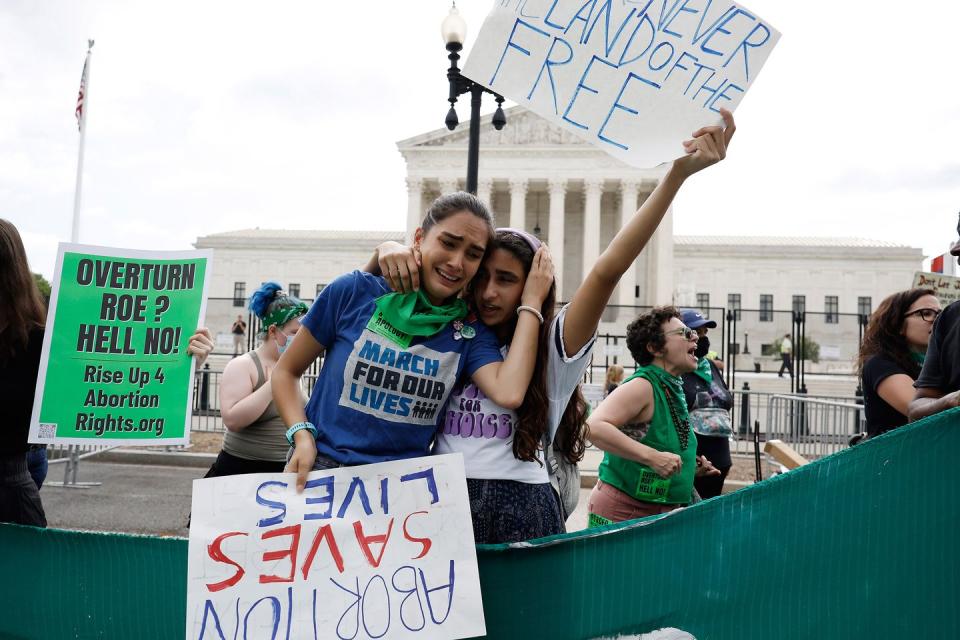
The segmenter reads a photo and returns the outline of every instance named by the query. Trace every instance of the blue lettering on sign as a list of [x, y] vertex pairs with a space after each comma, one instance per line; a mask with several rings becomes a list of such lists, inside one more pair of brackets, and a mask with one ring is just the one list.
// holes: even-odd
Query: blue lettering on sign
[[[551, 93], [555, 114], [559, 113], [558, 108], [556, 88], [553, 74], [552, 67], [568, 64], [573, 59], [573, 49], [566, 41], [559, 37], [555, 37], [552, 43], [542, 66], [530, 91], [527, 96], [528, 101], [531, 99], [543, 75], [544, 71], [546, 71], [550, 84]], [[553, 59], [551, 56], [555, 48], [558, 43], [562, 43], [567, 49], [567, 57], [563, 60]]]
[[709, 48], [710, 41], [719, 34], [729, 35], [732, 32], [723, 27], [739, 15], [743, 15], [753, 20], [757, 19], [753, 15], [742, 9], [737, 8], [729, 11], [727, 13], [707, 34], [703, 42], [700, 46], [701, 51], [708, 54], [721, 56], [723, 52]]
[[569, 114], [572, 109], [581, 89], [583, 89], [594, 94], [598, 94], [597, 90], [584, 84], [584, 82], [593, 65], [593, 63], [597, 61], [613, 69], [617, 69], [619, 67], [595, 55], [594, 54], [586, 66], [562, 118], [566, 121], [575, 126], [587, 131], [588, 127], [569, 118]]
[[506, 55], [509, 49], [515, 49], [529, 57], [530, 51], [516, 44], [513, 39], [519, 25], [522, 25], [535, 32], [549, 38], [550, 34], [529, 24], [523, 20], [517, 19], [515, 23], [493, 75], [490, 80], [489, 86], [492, 87]]
[[332, 476], [327, 476], [310, 480], [305, 483], [304, 490], [304, 495], [310, 489], [317, 487], [324, 487], [326, 490], [326, 495], [315, 497], [305, 497], [305, 504], [309, 505], [314, 504], [327, 504], [326, 511], [316, 512], [306, 512], [303, 520], [327, 519], [331, 517], [334, 499], [335, 478]]
[[[656, 31], [652, 21], [646, 11], [646, 6], [644, 10], [640, 15], [638, 22], [630, 36], [621, 54], [618, 62], [618, 66], [624, 66], [632, 63], [640, 59], [649, 49], [653, 42]], [[649, 30], [649, 39], [646, 45], [641, 52], [627, 61], [626, 57], [639, 31], [645, 24]]]
[[610, 24], [612, 12], [612, 4], [614, 0], [606, 0], [603, 6], [598, 10], [591, 26], [589, 30], [581, 41], [581, 44], [587, 44], [592, 36], [598, 22], [600, 21], [601, 15], [605, 15], [604, 30], [604, 48], [605, 54], [608, 58], [620, 37], [626, 25], [632, 18], [636, 12], [636, 8], [631, 8], [627, 16], [621, 23], [612, 40], [610, 38]]
[[342, 519], [353, 499], [355, 493], [358, 493], [361, 505], [367, 516], [372, 515], [372, 511], [370, 507], [369, 499], [363, 482], [360, 477], [355, 476], [352, 479], [341, 507], [338, 512], [337, 517]]
[[[447, 582], [430, 586], [424, 570], [411, 565], [404, 565], [391, 572], [389, 581], [381, 574], [375, 573], [363, 583], [355, 576], [340, 582], [331, 577], [329, 582], [348, 597], [347, 605], [338, 619], [334, 631], [339, 639], [354, 640], [363, 628], [369, 638], [386, 637], [397, 618], [406, 631], [416, 632], [425, 629], [428, 618], [436, 626], [444, 624], [451, 613], [455, 589], [455, 561], [450, 559], [446, 576]], [[224, 640], [268, 637], [272, 640], [279, 638], [305, 637], [304, 629], [294, 628], [294, 587], [287, 587], [284, 594], [266, 595], [249, 604], [245, 601], [241, 612], [241, 596], [233, 598], [233, 606], [225, 610], [222, 620], [213, 599], [205, 599], [197, 640], [214, 637]], [[336, 605], [330, 594], [321, 595], [323, 604], [318, 608], [318, 588], [312, 588], [310, 598], [313, 637], [319, 637], [318, 612], [321, 623], [330, 611], [331, 604]], [[266, 618], [254, 614], [265, 602], [267, 607]], [[297, 602], [297, 610], [307, 609], [307, 603]], [[286, 618], [286, 630], [281, 629], [281, 621]], [[298, 599], [307, 597], [298, 593]], [[233, 623], [226, 629], [224, 623]], [[221, 606], [230, 607], [225, 601]]]
[[665, 23], [666, 24], [661, 24], [661, 31], [666, 34], [680, 38], [684, 37], [680, 33], [669, 30], [673, 22], [673, 21], [683, 13], [690, 13], [696, 15], [699, 11], [696, 9], [687, 7], [689, 0], [683, 0], [683, 4], [676, 9]]
[[430, 492], [432, 497], [431, 504], [437, 503], [439, 499], [437, 486], [434, 474], [434, 470], [432, 467], [425, 470], [402, 475], [400, 479], [401, 483], [419, 479], [423, 479], [426, 481], [428, 490]]
[[620, 91], [611, 108], [598, 131], [598, 138], [624, 150], [628, 150], [630, 147], [604, 136], [603, 133], [609, 122], [615, 110], [619, 109], [627, 112], [633, 115], [638, 115], [638, 111], [620, 102], [621, 98], [632, 80], [638, 80], [656, 89], [660, 89], [660, 85], [631, 72], [628, 75], [622, 86]]
[[[566, 28], [564, 30], [564, 35], [567, 35], [575, 22], [579, 21], [583, 22], [580, 36], [578, 39], [582, 45], [583, 43], [591, 15], [592, 15], [596, 0], [587, 0], [574, 15], [568, 23]], [[586, 16], [582, 16], [584, 11], [589, 6], [590, 9]]]
[[[761, 46], [767, 42], [771, 36], [771, 32], [763, 23], [758, 23], [754, 28], [742, 41], [723, 65], [724, 69], [731, 62], [736, 54], [742, 50], [745, 75], [748, 82], [750, 77], [748, 61], [748, 56], [747, 47], [756, 48]], [[750, 39], [752, 35], [762, 29], [764, 33], [762, 41], [756, 42], [751, 42]]]
[[286, 482], [273, 481], [269, 481], [261, 484], [257, 487], [255, 500], [258, 504], [279, 510], [280, 513], [271, 517], [262, 519], [258, 521], [258, 527], [266, 527], [281, 523], [286, 515], [286, 505], [281, 502], [272, 501], [262, 496], [260, 492], [265, 488], [271, 486], [277, 486], [283, 488], [288, 486]]

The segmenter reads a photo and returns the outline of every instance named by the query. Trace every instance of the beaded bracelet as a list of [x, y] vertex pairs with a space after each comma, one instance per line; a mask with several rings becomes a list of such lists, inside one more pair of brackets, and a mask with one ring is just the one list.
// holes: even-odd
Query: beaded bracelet
[[528, 311], [536, 316], [540, 324], [544, 323], [544, 319], [540, 311], [530, 306], [522, 305], [517, 308], [517, 315], [519, 316], [521, 311]]

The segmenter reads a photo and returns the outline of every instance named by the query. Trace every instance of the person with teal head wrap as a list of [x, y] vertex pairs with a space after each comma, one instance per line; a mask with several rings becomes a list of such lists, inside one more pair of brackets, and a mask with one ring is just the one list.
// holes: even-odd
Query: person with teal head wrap
[[283, 472], [288, 446], [284, 436], [286, 429], [275, 406], [269, 380], [280, 356], [290, 345], [300, 325], [300, 319], [309, 309], [304, 302], [284, 292], [277, 282], [266, 282], [250, 296], [249, 310], [260, 320], [259, 347], [231, 360], [224, 369], [219, 386], [221, 416], [225, 429], [222, 451], [205, 477], [211, 477], [264, 472]]

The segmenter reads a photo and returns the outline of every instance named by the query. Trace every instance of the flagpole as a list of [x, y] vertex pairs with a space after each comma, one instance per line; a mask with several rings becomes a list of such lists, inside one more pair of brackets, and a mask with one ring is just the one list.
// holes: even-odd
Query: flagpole
[[82, 82], [83, 100], [79, 123], [80, 134], [74, 204], [71, 234], [71, 242], [75, 243], [79, 241], [80, 214], [84, 155], [86, 128], [86, 120], [88, 108], [90, 79], [90, 62], [94, 40], [88, 40], [88, 48], [85, 60]]

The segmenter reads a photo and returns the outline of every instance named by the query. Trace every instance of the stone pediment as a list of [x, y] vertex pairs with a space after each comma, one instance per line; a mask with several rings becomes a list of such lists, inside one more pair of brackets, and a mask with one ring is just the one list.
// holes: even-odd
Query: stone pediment
[[[491, 114], [482, 116], [481, 143], [486, 149], [491, 146], [508, 147], [539, 147], [559, 145], [568, 146], [574, 145], [589, 149], [593, 146], [579, 137], [551, 123], [523, 107], [518, 105], [505, 110], [507, 125], [500, 131], [495, 131], [490, 123]], [[469, 120], [460, 123], [454, 131], [450, 131], [445, 128], [435, 130], [397, 143], [398, 148], [402, 151], [445, 146], [462, 148], [467, 146], [469, 134]]]

